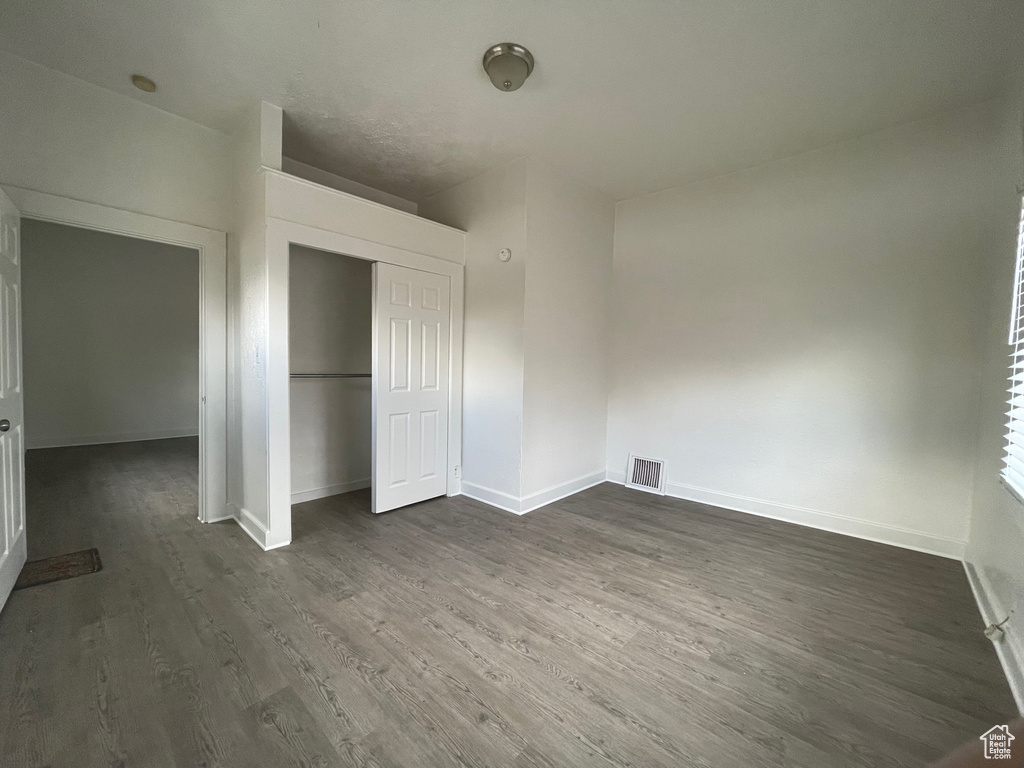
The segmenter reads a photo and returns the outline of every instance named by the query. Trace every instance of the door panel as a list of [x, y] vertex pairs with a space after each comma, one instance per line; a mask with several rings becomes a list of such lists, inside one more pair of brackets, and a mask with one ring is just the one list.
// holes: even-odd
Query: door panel
[[25, 526], [23, 408], [21, 355], [20, 260], [20, 216], [7, 197], [0, 191], [0, 419], [7, 431], [0, 431], [0, 513], [3, 531], [0, 535], [0, 608], [5, 603], [26, 559], [27, 552]]
[[421, 386], [423, 391], [437, 391], [440, 380], [440, 322], [423, 322], [421, 340]]
[[372, 507], [377, 513], [446, 494], [449, 380], [450, 282], [448, 277], [376, 262], [374, 269], [373, 407], [374, 411]]
[[408, 467], [408, 462], [410, 422], [409, 413], [389, 413], [390, 422], [389, 479], [389, 487], [393, 488], [407, 483], [408, 479], [407, 471]]
[[2, 394], [10, 393], [17, 394], [21, 392], [20, 327], [21, 310], [20, 305], [20, 285], [4, 279], [0, 298], [5, 316], [3, 323], [7, 337], [4, 341], [9, 358], [5, 364], [2, 388]]
[[434, 447], [437, 443], [438, 421], [439, 415], [436, 410], [420, 412], [420, 479], [429, 479], [435, 477], [437, 473], [438, 456]]
[[411, 354], [410, 344], [411, 320], [391, 318], [390, 361], [390, 392], [409, 392], [409, 373]]

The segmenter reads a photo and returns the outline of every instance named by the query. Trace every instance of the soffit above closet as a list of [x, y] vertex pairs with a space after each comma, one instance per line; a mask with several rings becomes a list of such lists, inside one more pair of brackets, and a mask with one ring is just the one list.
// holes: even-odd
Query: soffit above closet
[[[247, 104], [262, 98], [285, 108], [286, 156], [416, 201], [526, 153], [554, 164], [617, 200], [740, 169], [1005, 92], [1014, 43], [1020, 43], [1022, 3], [1002, 0], [696, 0], [685, 2], [565, 0], [410, 2], [403, 0], [260, 2], [121, 0], [7, 0], [0, 30], [0, 48], [224, 132], [232, 131]], [[491, 86], [480, 62], [485, 48], [504, 39], [522, 43], [536, 55], [537, 67], [522, 90], [503, 94]], [[155, 79], [159, 91], [145, 95], [132, 88], [128, 76], [136, 71]]]

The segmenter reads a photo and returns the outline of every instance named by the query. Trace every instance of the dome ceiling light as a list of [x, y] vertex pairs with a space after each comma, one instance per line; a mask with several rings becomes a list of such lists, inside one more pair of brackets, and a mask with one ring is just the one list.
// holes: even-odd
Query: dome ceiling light
[[495, 87], [502, 91], [515, 91], [521, 87], [534, 68], [534, 59], [531, 53], [523, 46], [513, 43], [503, 43], [493, 46], [486, 51], [483, 58], [483, 66], [491, 81]]
[[145, 76], [138, 74], [133, 74], [131, 77], [132, 84], [138, 89], [147, 93], [152, 93], [156, 91], [157, 87], [153, 80]]

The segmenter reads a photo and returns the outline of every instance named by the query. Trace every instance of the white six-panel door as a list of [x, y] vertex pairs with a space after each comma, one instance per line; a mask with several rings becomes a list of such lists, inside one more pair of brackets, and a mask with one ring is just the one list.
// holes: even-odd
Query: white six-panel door
[[23, 400], [21, 357], [20, 258], [20, 215], [8, 198], [0, 191], [0, 518], [0, 608], [5, 603], [26, 560], [27, 551], [25, 525]]
[[447, 481], [447, 451], [449, 384], [450, 285], [449, 277], [378, 262], [373, 265], [374, 304], [373, 311], [373, 435], [372, 510], [378, 513], [445, 494]]

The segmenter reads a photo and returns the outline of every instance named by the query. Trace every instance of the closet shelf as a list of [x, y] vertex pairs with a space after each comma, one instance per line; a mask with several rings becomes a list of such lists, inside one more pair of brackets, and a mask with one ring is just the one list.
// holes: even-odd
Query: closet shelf
[[315, 378], [369, 378], [373, 375], [369, 373], [291, 373], [290, 378], [310, 379]]

